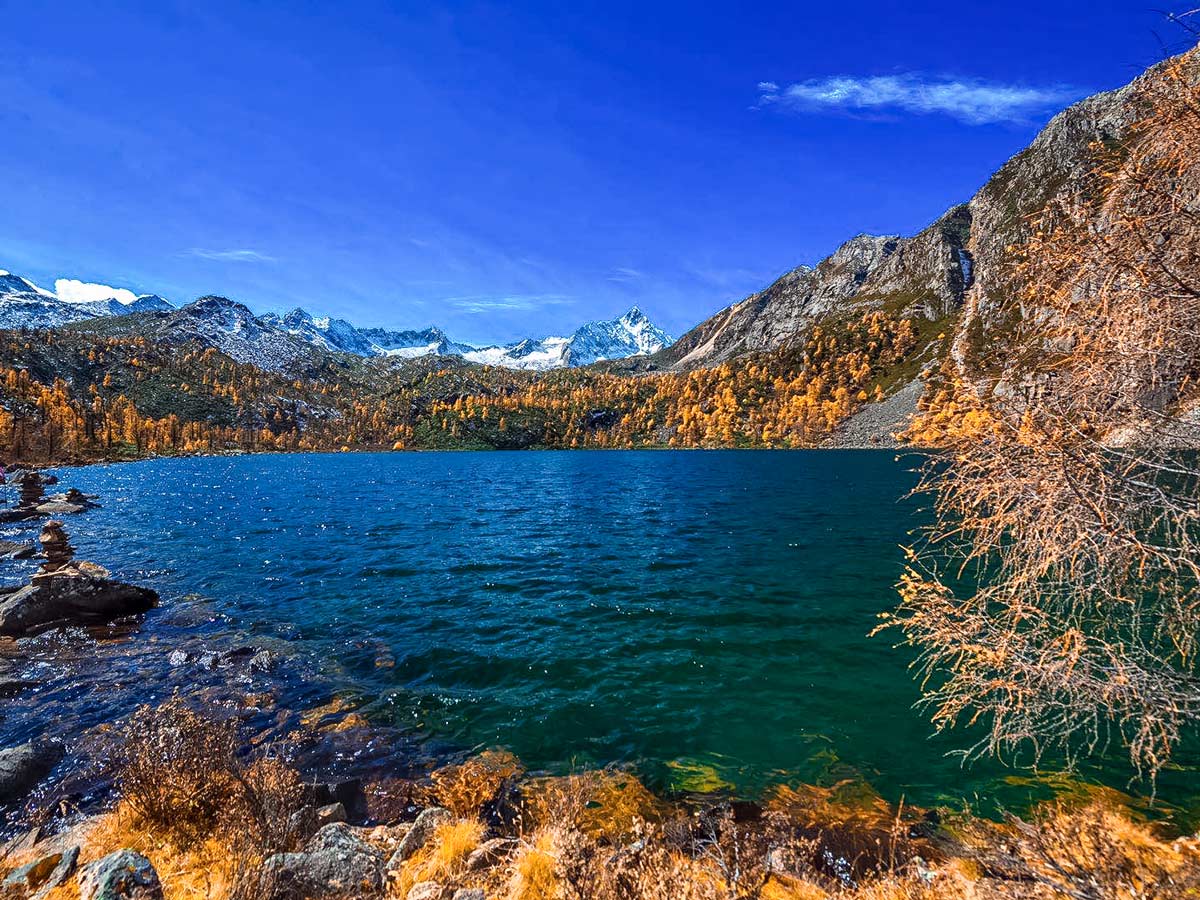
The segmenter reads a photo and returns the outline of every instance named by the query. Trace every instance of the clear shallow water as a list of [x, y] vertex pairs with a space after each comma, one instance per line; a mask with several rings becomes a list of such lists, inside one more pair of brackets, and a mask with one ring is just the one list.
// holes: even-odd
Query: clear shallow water
[[[1018, 806], [1049, 794], [1054, 782], [986, 763], [963, 769], [945, 753], [967, 741], [963, 734], [930, 739], [928, 723], [911, 706], [917, 697], [905, 652], [866, 634], [895, 599], [901, 544], [918, 521], [913, 503], [900, 500], [913, 484], [912, 463], [875, 451], [753, 452], [573, 452], [292, 455], [166, 460], [62, 471], [63, 482], [101, 495], [103, 506], [68, 523], [81, 557], [100, 561], [119, 576], [155, 586], [167, 602], [143, 628], [152, 637], [175, 598], [200, 593], [248, 633], [283, 633], [365, 697], [368, 716], [462, 748], [505, 745], [536, 768], [630, 761], [658, 786], [687, 790], [724, 786], [746, 795], [776, 781], [819, 782], [861, 777], [889, 798], [925, 804], [969, 799]], [[1195, 789], [1194, 768], [1166, 774], [1159, 796], [1190, 806]], [[1124, 788], [1129, 772], [1116, 764], [1087, 775]]]

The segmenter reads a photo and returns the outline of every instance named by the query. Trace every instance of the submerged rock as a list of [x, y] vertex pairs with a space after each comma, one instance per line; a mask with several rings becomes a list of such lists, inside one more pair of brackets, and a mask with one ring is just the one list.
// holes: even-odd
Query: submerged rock
[[78, 881], [81, 900], [163, 900], [163, 891], [156, 870], [146, 857], [130, 849], [115, 852], [85, 866], [79, 872]]
[[17, 542], [4, 540], [0, 540], [0, 557], [11, 559], [26, 559], [33, 558], [37, 553], [37, 549], [32, 542]]
[[29, 794], [39, 782], [49, 774], [64, 756], [64, 751], [60, 744], [45, 741], [27, 743], [0, 751], [0, 803], [11, 803], [19, 801]]
[[0, 699], [10, 699], [19, 695], [25, 691], [38, 685], [38, 682], [26, 679], [9, 677], [0, 674]]

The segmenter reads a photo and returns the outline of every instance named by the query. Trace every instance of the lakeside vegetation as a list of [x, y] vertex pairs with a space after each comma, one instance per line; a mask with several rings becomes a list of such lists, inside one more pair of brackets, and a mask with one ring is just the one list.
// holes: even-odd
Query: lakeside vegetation
[[[79, 866], [122, 852], [141, 854], [152, 865], [166, 900], [324, 897], [348, 900], [474, 897], [502, 900], [959, 900], [998, 898], [1059, 898], [1164, 900], [1200, 895], [1200, 843], [1135, 818], [1115, 797], [1099, 793], [1043, 806], [1025, 820], [986, 821], [965, 814], [891, 806], [860, 786], [778, 787], [757, 804], [672, 799], [654, 795], [630, 772], [610, 768], [557, 776], [526, 772], [513, 755], [493, 750], [420, 777], [385, 779], [363, 786], [372, 818], [383, 825], [352, 827], [314, 807], [312, 790], [276, 746], [245, 754], [232, 720], [208, 718], [177, 701], [140, 711], [129, 721], [119, 759], [116, 799], [109, 811], [78, 822], [55, 846], [79, 845]], [[18, 851], [0, 861], [0, 872], [44, 858], [47, 849]], [[43, 900], [73, 900], [81, 895], [73, 879], [45, 893]], [[334, 859], [322, 856], [327, 845], [339, 848]]]

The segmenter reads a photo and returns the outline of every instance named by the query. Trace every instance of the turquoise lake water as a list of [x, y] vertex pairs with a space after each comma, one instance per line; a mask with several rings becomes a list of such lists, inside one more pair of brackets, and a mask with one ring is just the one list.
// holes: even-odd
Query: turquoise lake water
[[[903, 499], [914, 483], [914, 460], [879, 451], [747, 452], [559, 452], [287, 455], [165, 460], [61, 471], [64, 483], [101, 494], [103, 506], [68, 523], [81, 556], [107, 564], [116, 575], [154, 586], [167, 602], [144, 623], [150, 636], [177, 597], [200, 593], [247, 632], [285, 634], [298, 653], [310, 654], [363, 699], [366, 715], [456, 748], [508, 747], [532, 767], [558, 769], [618, 761], [634, 764], [655, 786], [685, 790], [721, 786], [747, 796], [777, 781], [864, 780], [892, 800], [1021, 804], [1049, 794], [1057, 780], [984, 762], [964, 769], [946, 753], [968, 742], [966, 734], [931, 737], [903, 651], [887, 638], [868, 639], [878, 613], [894, 606], [903, 545], [920, 520], [916, 502]], [[1159, 795], [1186, 804], [1196, 791], [1194, 768], [1165, 773]], [[1087, 769], [1084, 776], [1124, 788], [1129, 772], [1117, 763]]]

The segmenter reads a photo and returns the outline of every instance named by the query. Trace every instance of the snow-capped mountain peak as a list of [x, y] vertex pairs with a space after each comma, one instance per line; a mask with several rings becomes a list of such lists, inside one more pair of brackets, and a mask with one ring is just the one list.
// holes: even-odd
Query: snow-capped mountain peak
[[0, 270], [0, 295], [15, 293], [27, 293], [36, 294], [47, 297], [54, 297], [53, 292], [44, 289], [27, 279], [4, 270]]
[[674, 340], [650, 320], [636, 305], [623, 315], [613, 320], [588, 323], [577, 330], [570, 339], [569, 364], [579, 366], [601, 361], [649, 355], [659, 351], [670, 345]]

